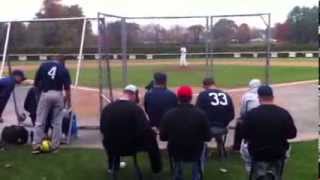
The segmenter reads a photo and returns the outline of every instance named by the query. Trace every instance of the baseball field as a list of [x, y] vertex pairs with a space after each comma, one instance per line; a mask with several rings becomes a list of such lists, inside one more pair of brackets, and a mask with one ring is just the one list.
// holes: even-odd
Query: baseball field
[[[16, 148], [11, 146], [7, 152], [0, 152], [0, 179], [14, 180], [25, 179], [55, 180], [60, 179], [107, 179], [105, 155], [103, 151], [98, 149], [84, 149], [72, 148], [62, 149], [60, 153], [53, 155], [45, 155], [35, 158], [30, 154], [30, 146]], [[173, 89], [182, 84], [187, 84], [194, 87], [195, 94], [201, 90], [201, 82], [206, 70], [204, 60], [198, 59], [191, 59], [189, 68], [180, 68], [177, 64], [177, 58], [168, 60], [129, 60], [128, 65], [128, 78], [129, 82], [137, 85], [141, 88], [143, 96], [143, 88], [152, 78], [153, 73], [159, 71], [166, 72], [169, 77], [168, 86]], [[288, 108], [294, 115], [301, 139], [313, 139], [316, 125], [314, 120], [316, 111], [315, 102], [315, 83], [313, 82], [276, 87], [276, 103]], [[98, 125], [98, 93], [95, 89], [98, 85], [98, 62], [93, 60], [83, 60], [79, 81], [79, 86], [91, 88], [73, 89], [73, 107], [78, 116], [80, 125]], [[215, 59], [213, 73], [218, 85], [226, 89], [246, 87], [249, 80], [253, 78], [264, 79], [264, 59]], [[318, 62], [316, 58], [310, 59], [272, 59], [270, 72], [272, 84], [314, 80], [318, 78]], [[316, 162], [317, 141], [312, 141], [293, 144], [292, 156], [289, 160], [284, 175], [286, 180], [316, 179], [317, 171], [315, 164], [309, 162]], [[219, 179], [238, 180], [247, 179], [242, 161], [239, 154], [231, 153], [226, 161], [218, 161], [213, 158], [209, 160], [206, 170], [206, 179]], [[101, 143], [98, 132], [82, 131], [78, 140], [74, 143], [76, 147], [100, 147]], [[122, 69], [120, 61], [111, 61], [111, 67], [112, 71], [111, 75], [116, 94], [120, 92], [118, 88], [122, 88]], [[13, 62], [12, 67], [25, 70], [29, 79], [33, 79], [36, 70], [41, 63], [34, 61]], [[147, 179], [155, 179], [151, 176], [146, 155], [139, 156], [143, 172]], [[238, 113], [239, 100], [245, 89], [230, 91]], [[28, 87], [17, 87], [18, 106], [20, 107], [24, 99]], [[132, 179], [132, 169], [131, 160], [127, 160], [130, 165], [121, 172], [121, 179]], [[170, 173], [167, 158], [164, 163], [165, 169], [156, 179], [169, 179]], [[9, 105], [4, 114], [5, 119], [13, 119], [14, 112], [11, 100]], [[76, 72], [76, 61], [69, 60], [67, 64], [74, 81]], [[229, 171], [223, 174], [218, 168], [225, 168]], [[229, 140], [233, 140], [231, 133]]]
[[[203, 59], [195, 59], [189, 60], [190, 64], [188, 68], [182, 68], [178, 66], [178, 59], [169, 59], [165, 60], [128, 60], [128, 82], [139, 86], [144, 87], [152, 78], [152, 74], [159, 71], [167, 73], [169, 77], [168, 86], [171, 87], [176, 87], [183, 84], [187, 84], [196, 87], [201, 87], [201, 82], [206, 73], [205, 60]], [[233, 88], [246, 86], [249, 80], [253, 78], [259, 78], [263, 80], [265, 71], [264, 64], [264, 59], [254, 59], [215, 59], [213, 69], [211, 69], [218, 85], [224, 88]], [[271, 82], [276, 83], [291, 82], [315, 79], [317, 79], [317, 58], [306, 59], [302, 58], [290, 59], [284, 59], [278, 58], [272, 60], [270, 72], [271, 76]], [[98, 87], [98, 65], [97, 61], [91, 60], [83, 60], [79, 80], [79, 86], [94, 87]], [[113, 60], [111, 63], [111, 74], [113, 86], [116, 88], [122, 87], [122, 69], [120, 60]], [[29, 61], [27, 62], [14, 62], [12, 67], [22, 69], [26, 71], [29, 78], [33, 79], [35, 71], [39, 67], [39, 62], [33, 61]], [[73, 80], [75, 79], [76, 69], [76, 60], [72, 61], [68, 61], [67, 65], [70, 70]]]
[[[206, 74], [205, 59], [190, 59], [188, 67], [184, 68], [178, 67], [178, 59], [168, 59], [164, 60], [128, 60], [128, 82], [140, 86], [141, 96], [142, 98], [144, 93], [144, 88], [151, 80], [154, 72], [162, 71], [168, 73], [168, 84], [169, 88], [174, 89], [181, 85], [189, 85], [193, 87], [196, 95], [201, 89], [201, 83]], [[98, 109], [99, 99], [97, 88], [99, 81], [99, 75], [98, 62], [93, 60], [84, 60], [82, 62], [79, 80], [80, 89], [73, 88], [73, 107], [80, 119], [80, 124], [89, 125], [97, 125], [97, 119], [99, 115]], [[247, 87], [248, 82], [253, 78], [259, 78], [263, 80], [265, 75], [264, 59], [214, 59], [214, 63], [212, 71], [218, 86], [226, 89], [230, 89], [242, 87]], [[285, 59], [278, 58], [271, 61], [270, 75], [272, 84], [311, 80], [317, 79], [317, 58]], [[111, 60], [111, 76], [115, 97], [122, 91], [119, 88], [123, 87], [122, 78], [122, 65], [120, 60]], [[22, 61], [12, 63], [13, 68], [17, 68], [25, 70], [29, 79], [33, 79], [35, 73], [40, 64], [40, 61]], [[77, 64], [77, 60], [67, 60], [67, 66], [71, 73], [73, 82], [75, 79]], [[232, 92], [234, 103], [238, 106], [240, 97], [243, 92]], [[22, 102], [27, 89], [23, 89], [16, 94], [21, 96]]]

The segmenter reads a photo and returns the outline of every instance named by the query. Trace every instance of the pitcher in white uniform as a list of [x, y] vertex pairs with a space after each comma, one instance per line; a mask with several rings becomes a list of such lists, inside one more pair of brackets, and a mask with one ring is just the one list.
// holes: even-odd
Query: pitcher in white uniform
[[187, 48], [184, 46], [183, 45], [180, 49], [180, 54], [181, 52], [180, 59], [180, 66], [184, 67], [188, 66], [188, 63], [186, 59], [187, 55]]

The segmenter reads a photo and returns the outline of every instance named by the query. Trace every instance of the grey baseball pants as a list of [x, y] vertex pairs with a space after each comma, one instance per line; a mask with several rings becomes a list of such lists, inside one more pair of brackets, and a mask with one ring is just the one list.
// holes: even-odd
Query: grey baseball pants
[[63, 112], [64, 104], [64, 100], [62, 91], [47, 91], [49, 92], [44, 92], [41, 94], [38, 106], [34, 132], [34, 140], [33, 144], [35, 145], [39, 145], [43, 139], [45, 135], [44, 131], [45, 129], [47, 118], [50, 111], [51, 109], [53, 113], [52, 120], [52, 125], [53, 129], [52, 134], [52, 140], [53, 148], [58, 148], [60, 145], [61, 134], [62, 128]]

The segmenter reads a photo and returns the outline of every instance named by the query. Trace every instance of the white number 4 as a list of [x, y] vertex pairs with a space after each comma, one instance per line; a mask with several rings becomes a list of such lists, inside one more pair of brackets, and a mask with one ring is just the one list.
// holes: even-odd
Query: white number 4
[[209, 93], [209, 95], [212, 99], [211, 104], [213, 106], [219, 106], [217, 105], [227, 106], [228, 104], [228, 102], [226, 94], [222, 93], [217, 93], [211, 92], [213, 93]]
[[56, 66], [52, 67], [48, 72], [49, 77], [50, 76], [52, 80], [54, 80], [56, 76], [57, 67]]

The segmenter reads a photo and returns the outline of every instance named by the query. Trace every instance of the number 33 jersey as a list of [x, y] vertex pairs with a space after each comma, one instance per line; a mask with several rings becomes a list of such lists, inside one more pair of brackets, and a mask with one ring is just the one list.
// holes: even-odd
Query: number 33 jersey
[[40, 88], [42, 92], [46, 92], [52, 90], [58, 91], [62, 91], [63, 89], [68, 90], [70, 89], [71, 81], [70, 75], [68, 70], [67, 70], [65, 66], [57, 61], [50, 61], [43, 63], [36, 74], [35, 81], [35, 85]]
[[207, 89], [199, 94], [196, 105], [199, 108], [206, 112], [207, 115], [209, 120], [210, 126], [221, 127], [226, 127], [234, 118], [234, 106], [231, 97], [225, 92], [221, 90], [217, 89]]

